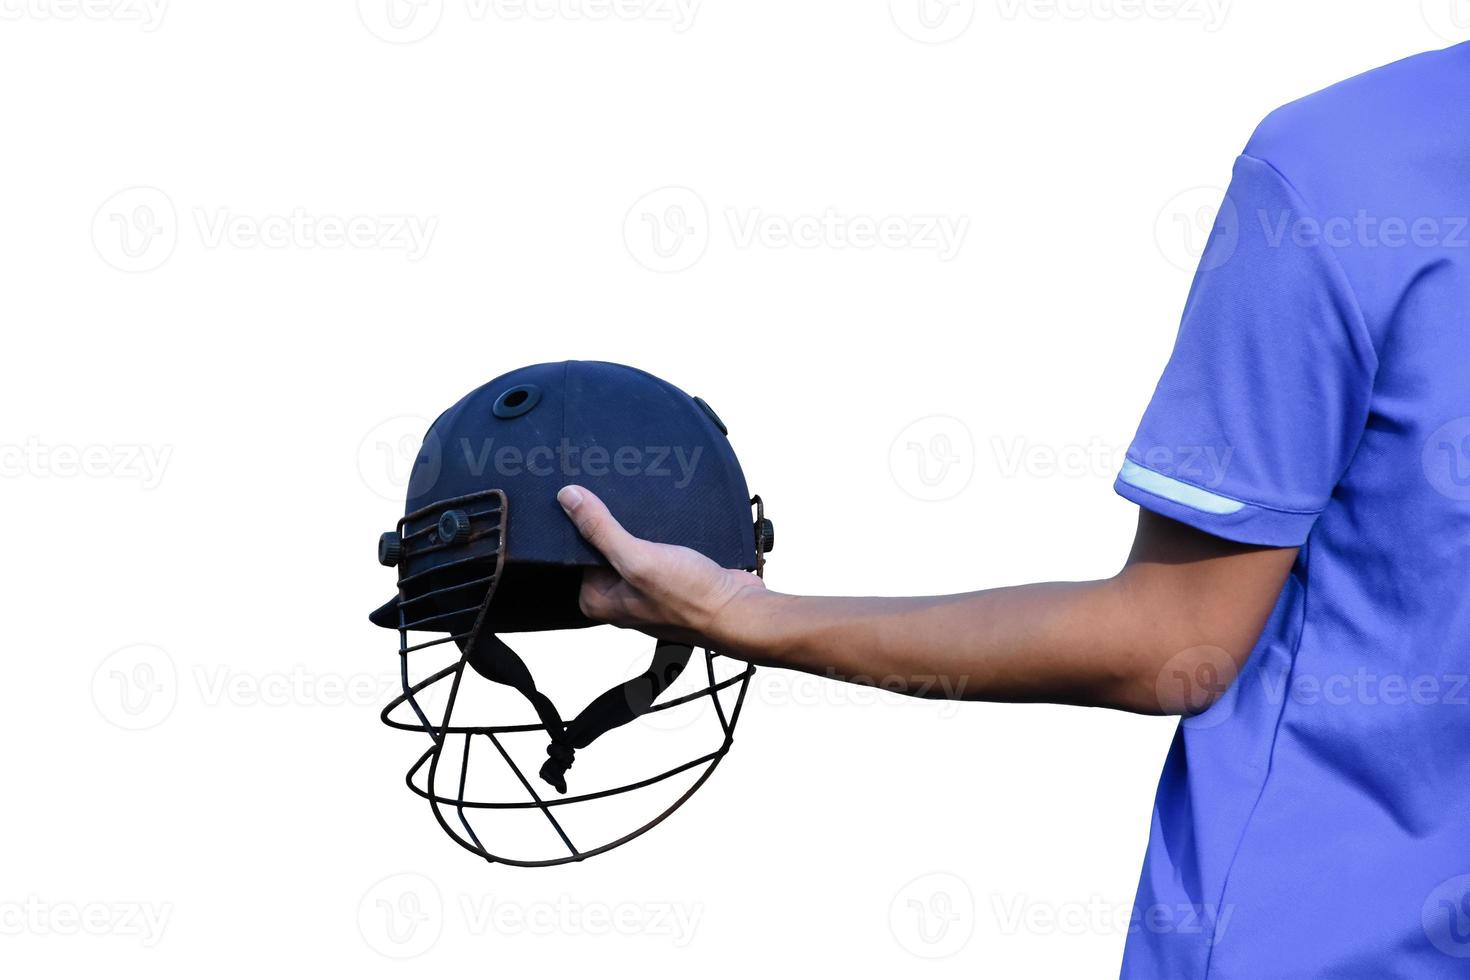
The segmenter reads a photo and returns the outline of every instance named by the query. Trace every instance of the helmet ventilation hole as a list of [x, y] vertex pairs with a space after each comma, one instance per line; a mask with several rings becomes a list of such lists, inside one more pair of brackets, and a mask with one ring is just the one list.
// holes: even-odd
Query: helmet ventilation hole
[[512, 419], [526, 414], [536, 406], [541, 397], [540, 388], [534, 385], [519, 385], [506, 390], [497, 398], [492, 411], [495, 416], [502, 419]]

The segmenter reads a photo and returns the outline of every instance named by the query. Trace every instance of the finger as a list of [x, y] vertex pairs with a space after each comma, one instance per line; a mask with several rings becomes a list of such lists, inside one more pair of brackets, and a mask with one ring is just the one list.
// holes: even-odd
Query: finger
[[609, 593], [623, 581], [616, 571], [605, 567], [600, 566], [586, 568], [583, 573], [583, 584], [603, 594]]
[[593, 621], [606, 622], [610, 619], [615, 606], [610, 600], [606, 592], [596, 584], [584, 577], [579, 593], [579, 607], [582, 614]]
[[614, 570], [599, 567], [584, 569], [579, 594], [579, 605], [582, 613], [590, 619], [606, 621], [616, 607], [612, 594], [613, 590], [621, 580]]
[[579, 606], [583, 615], [592, 620], [622, 626], [628, 624], [636, 615], [630, 604], [636, 600], [636, 595], [629, 590], [625, 582], [610, 568], [585, 569], [579, 595]]
[[584, 539], [605, 556], [624, 578], [635, 563], [641, 542], [622, 527], [599, 498], [584, 488], [569, 484], [558, 493], [557, 499]]

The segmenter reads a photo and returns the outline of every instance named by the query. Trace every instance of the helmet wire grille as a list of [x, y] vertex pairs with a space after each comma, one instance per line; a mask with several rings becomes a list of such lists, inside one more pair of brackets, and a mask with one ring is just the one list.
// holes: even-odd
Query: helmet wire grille
[[[406, 772], [408, 789], [429, 802], [438, 824], [458, 844], [489, 862], [525, 867], [542, 867], [583, 860], [619, 846], [649, 831], [685, 803], [704, 783], [730, 749], [754, 667], [746, 663], [732, 676], [717, 678], [715, 651], [704, 649], [705, 685], [692, 693], [623, 709], [629, 717], [613, 724], [709, 698], [722, 735], [717, 748], [651, 776], [606, 789], [570, 796], [544, 797], [504, 745], [503, 734], [545, 732], [555, 747], [582, 718], [563, 728], [554, 708], [537, 693], [517, 656], [494, 637], [488, 613], [506, 568], [507, 501], [503, 491], [491, 490], [443, 501], [405, 516], [397, 525], [401, 542], [398, 613], [401, 693], [386, 705], [379, 717], [390, 728], [427, 733], [433, 742]], [[703, 770], [673, 802], [637, 829], [595, 846], [578, 847], [557, 817], [557, 808], [637, 792], [703, 766]], [[491, 679], [517, 687], [537, 705], [538, 723], [467, 725], [452, 723], [466, 664], [484, 674], [471, 655], [482, 643], [514, 659], [526, 677], [518, 683], [498, 674]], [[550, 858], [517, 858], [494, 852], [482, 842], [471, 818], [476, 811], [540, 811], [568, 853]], [[525, 799], [473, 800], [467, 796], [472, 748], [488, 751], [481, 738], [488, 742], [525, 792]], [[457, 660], [414, 684], [410, 679], [409, 654], [454, 642], [462, 653]], [[435, 725], [419, 700], [427, 689], [447, 679], [450, 685], [441, 721]], [[468, 533], [446, 541], [439, 518], [453, 510], [468, 517]], [[422, 558], [451, 548], [468, 550], [472, 557], [454, 558], [422, 571]], [[445, 632], [432, 640], [410, 642], [410, 632]], [[418, 723], [391, 717], [406, 703]], [[445, 750], [457, 741], [458, 767], [445, 759]], [[737, 687], [729, 712], [719, 694]], [[446, 792], [440, 781], [452, 782], [454, 789]], [[677, 646], [660, 643], [658, 653]], [[680, 660], [671, 674], [676, 677], [683, 664]], [[654, 699], [664, 686], [653, 686]]]

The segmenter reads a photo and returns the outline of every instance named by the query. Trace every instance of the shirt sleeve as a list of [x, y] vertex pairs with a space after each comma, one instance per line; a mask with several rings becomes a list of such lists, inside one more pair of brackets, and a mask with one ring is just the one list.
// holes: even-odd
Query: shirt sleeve
[[1319, 233], [1323, 223], [1288, 180], [1270, 164], [1249, 155], [1240, 157], [1189, 296], [1176, 344], [1116, 480], [1116, 492], [1145, 508], [1226, 539], [1269, 546], [1295, 546], [1303, 543], [1350, 461], [1365, 429], [1377, 359], [1361, 312], [1336, 251], [1351, 244]]

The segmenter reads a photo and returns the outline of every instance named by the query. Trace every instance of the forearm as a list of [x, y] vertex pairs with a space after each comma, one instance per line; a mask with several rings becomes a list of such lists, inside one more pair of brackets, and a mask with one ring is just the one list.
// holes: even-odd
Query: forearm
[[1200, 662], [1189, 651], [1217, 662], [1243, 660], [1262, 624], [1211, 623], [1211, 617], [1192, 615], [1186, 602], [1162, 606], [1148, 588], [1126, 574], [1105, 581], [1031, 585], [944, 597], [894, 598], [799, 597], [754, 590], [733, 600], [716, 620], [714, 640], [733, 655], [859, 683], [873, 684], [919, 696], [1013, 702], [1045, 702], [1102, 706], [1147, 713], [1180, 713], [1206, 705], [1181, 703], [1171, 695], [1176, 686], [1159, 680], [1166, 669], [1196, 670]]
[[748, 571], [723, 569], [691, 549], [643, 541], [629, 535], [598, 500], [571, 486], [559, 497], [584, 537], [608, 557], [613, 568], [588, 570], [579, 601], [590, 619], [643, 630], [657, 637], [704, 645], [733, 656], [931, 697], [1003, 701], [1041, 701], [1112, 707], [1147, 713], [1189, 713], [1203, 710], [1229, 686], [1254, 646], [1296, 557], [1296, 550], [1229, 542], [1143, 510], [1132, 553], [1119, 575], [1097, 582], [1031, 585], [954, 596], [886, 599], [801, 597], [771, 593]]

